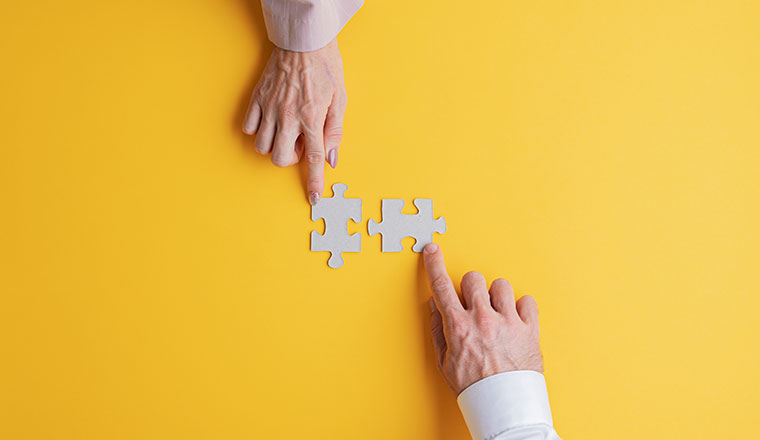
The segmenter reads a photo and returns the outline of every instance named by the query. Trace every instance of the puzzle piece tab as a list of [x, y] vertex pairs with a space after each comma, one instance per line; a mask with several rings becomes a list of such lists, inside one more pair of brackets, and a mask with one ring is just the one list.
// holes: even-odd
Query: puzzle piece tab
[[338, 182], [332, 186], [333, 194], [332, 198], [322, 198], [316, 205], [312, 206], [311, 219], [315, 221], [324, 218], [325, 228], [324, 234], [320, 234], [316, 231], [311, 231], [311, 251], [330, 251], [331, 255], [328, 261], [328, 266], [332, 268], [339, 268], [344, 264], [342, 252], [361, 252], [361, 236], [359, 232], [349, 235], [347, 231], [348, 220], [351, 219], [357, 223], [361, 222], [362, 216], [361, 211], [362, 199], [345, 198], [344, 194], [347, 190], [347, 185]]
[[380, 233], [382, 237], [382, 252], [401, 252], [403, 248], [401, 242], [404, 237], [414, 237], [416, 242], [411, 249], [415, 252], [421, 252], [427, 244], [432, 242], [434, 231], [442, 234], [446, 232], [446, 220], [442, 217], [433, 219], [433, 201], [429, 199], [415, 199], [414, 204], [418, 210], [418, 214], [413, 215], [401, 214], [405, 201], [401, 199], [382, 199], [382, 222], [378, 223], [371, 218], [368, 223], [368, 231], [370, 236]]

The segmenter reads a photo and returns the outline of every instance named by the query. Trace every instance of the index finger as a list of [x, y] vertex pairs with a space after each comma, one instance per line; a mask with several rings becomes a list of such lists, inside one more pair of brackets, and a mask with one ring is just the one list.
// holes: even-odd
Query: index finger
[[308, 170], [307, 191], [311, 205], [315, 205], [320, 200], [324, 187], [324, 169], [325, 163], [324, 140], [322, 134], [316, 135], [313, 133], [307, 133], [305, 141], [305, 152]]
[[423, 252], [424, 265], [435, 301], [439, 309], [445, 316], [447, 311], [459, 309], [463, 311], [463, 307], [458, 297], [452, 282], [447, 272], [443, 256], [441, 251], [438, 245], [431, 243], [426, 246]]

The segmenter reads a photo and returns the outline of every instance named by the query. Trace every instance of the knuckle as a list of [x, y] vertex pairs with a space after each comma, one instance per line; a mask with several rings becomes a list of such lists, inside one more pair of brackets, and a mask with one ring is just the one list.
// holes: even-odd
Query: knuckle
[[270, 95], [268, 96], [263, 96], [259, 98], [259, 102], [263, 112], [267, 114], [273, 115], [274, 111], [277, 107], [277, 101], [274, 96]]
[[252, 93], [252, 100], [260, 105], [262, 105], [265, 100], [265, 95], [263, 91], [262, 84], [258, 82]]
[[335, 146], [335, 145], [339, 144], [343, 136], [343, 132], [342, 127], [336, 127], [326, 130], [325, 133], [326, 143], [331, 146]]
[[262, 137], [264, 136], [257, 136], [256, 139], [255, 143], [255, 147], [256, 151], [262, 154], [266, 154], [269, 153], [270, 148], [270, 144]]
[[322, 152], [316, 151], [311, 151], [306, 154], [306, 160], [308, 164], [313, 164], [311, 165], [320, 164], [325, 161], [324, 160], [324, 156]]
[[489, 314], [484, 313], [479, 315], [475, 318], [475, 322], [478, 329], [483, 338], [487, 340], [491, 340], [496, 339], [500, 332], [501, 323], [499, 321]]
[[284, 105], [279, 108], [277, 113], [280, 120], [289, 120], [297, 118], [297, 110], [294, 106], [290, 105]]
[[466, 338], [469, 332], [469, 328], [468, 324], [465, 320], [457, 318], [452, 318], [450, 324], [450, 332], [453, 337], [457, 339], [462, 339]]
[[448, 305], [446, 306], [441, 308], [440, 312], [442, 316], [444, 316], [448, 319], [461, 319], [459, 316], [460, 309], [453, 305]]
[[447, 291], [451, 283], [450, 279], [446, 276], [441, 275], [437, 277], [431, 281], [431, 287], [434, 292], [438, 293], [442, 292]]
[[342, 138], [343, 134], [343, 129], [342, 125], [336, 125], [338, 126], [333, 126], [325, 130], [325, 135], [329, 137], [333, 137]]
[[301, 115], [305, 124], [310, 127], [315, 127], [321, 125], [320, 121], [322, 114], [314, 105], [309, 105], [304, 107], [301, 111]]
[[271, 160], [274, 165], [282, 168], [287, 167], [291, 165], [291, 161], [290, 161], [285, 158], [281, 156], [275, 155], [273, 155]]
[[274, 124], [275, 122], [274, 114], [267, 109], [266, 107], [262, 106], [261, 107], [261, 121], [260, 119], [261, 124]]

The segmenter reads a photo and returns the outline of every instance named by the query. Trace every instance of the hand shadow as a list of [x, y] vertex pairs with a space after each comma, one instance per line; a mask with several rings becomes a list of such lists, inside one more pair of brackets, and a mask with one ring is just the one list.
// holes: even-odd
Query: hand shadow
[[436, 407], [437, 432], [434, 438], [444, 440], [459, 440], [471, 438], [467, 429], [456, 402], [456, 398], [446, 384], [437, 367], [433, 349], [430, 325], [430, 312], [428, 301], [432, 294], [429, 286], [421, 252], [418, 259], [417, 276], [417, 306], [420, 316], [421, 330], [418, 335], [424, 340], [422, 344], [425, 348], [426, 376], [428, 384], [427, 389], [432, 392]]

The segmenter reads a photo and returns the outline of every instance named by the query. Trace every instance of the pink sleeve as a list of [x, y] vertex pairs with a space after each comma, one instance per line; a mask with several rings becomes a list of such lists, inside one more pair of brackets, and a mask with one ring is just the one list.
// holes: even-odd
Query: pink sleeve
[[363, 0], [262, 0], [262, 7], [269, 38], [276, 46], [288, 50], [302, 52], [312, 51], [324, 47], [334, 38], [354, 14], [363, 5]]

